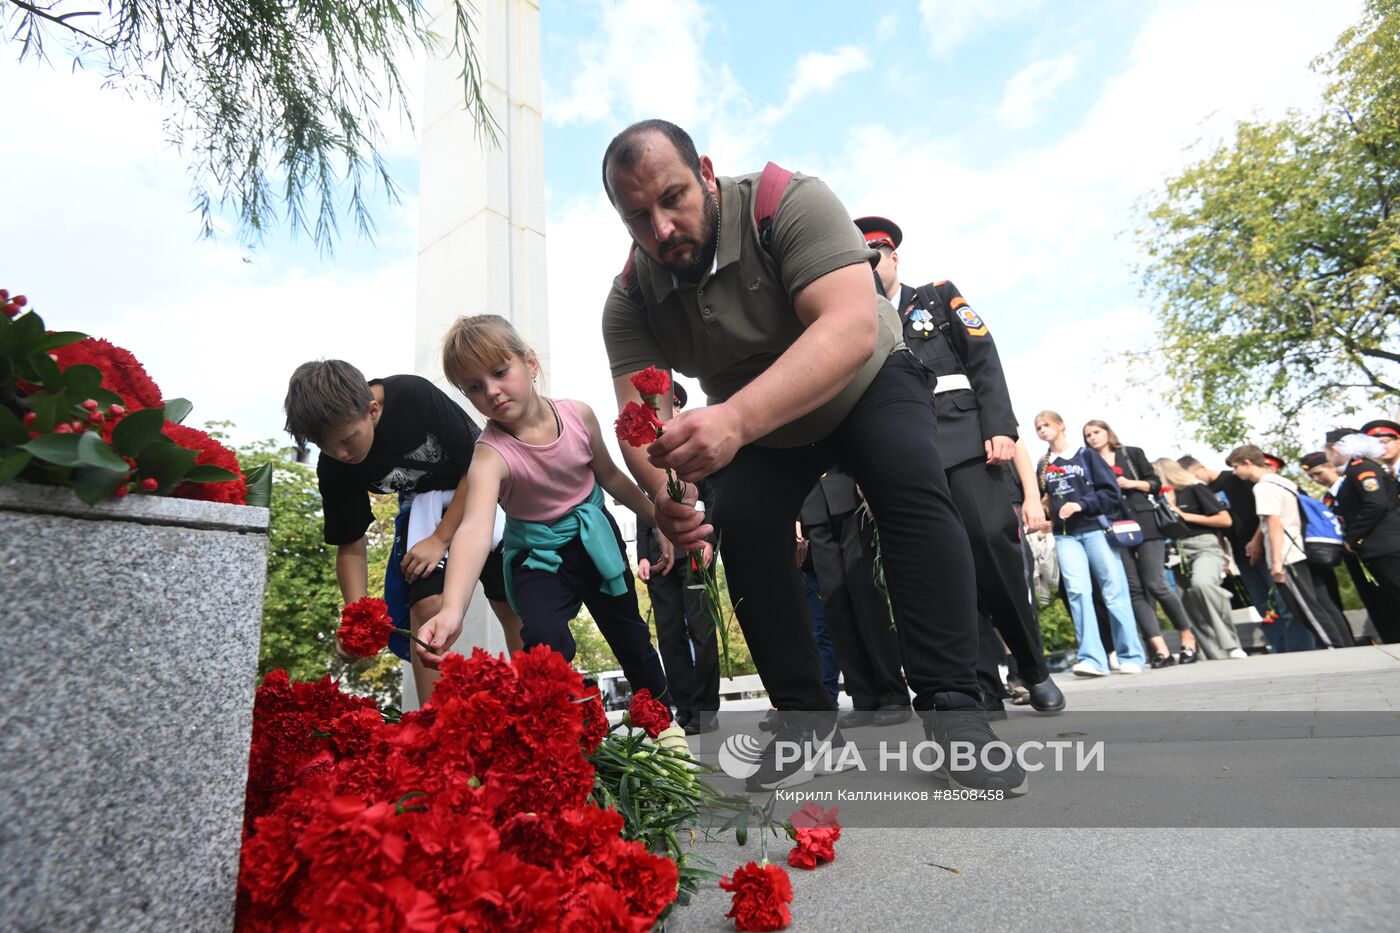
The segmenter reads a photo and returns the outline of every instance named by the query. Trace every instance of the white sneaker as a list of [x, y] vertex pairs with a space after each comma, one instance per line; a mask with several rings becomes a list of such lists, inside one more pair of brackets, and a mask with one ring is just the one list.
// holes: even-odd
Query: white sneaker
[[1120, 664], [1118, 669], [1118, 673], [1127, 675], [1130, 674], [1138, 674], [1142, 673], [1143, 669], [1142, 665], [1136, 663], [1129, 662]]
[[1118, 671], [1120, 668], [1118, 657], [1115, 651], [1110, 651], [1108, 655], [1109, 665], [1110, 671]]
[[1237, 648], [1229, 651], [1228, 656], [1229, 659], [1244, 659], [1248, 658], [1248, 654], [1241, 648]]
[[1085, 659], [1079, 661], [1070, 668], [1071, 673], [1077, 676], [1086, 677], [1098, 677], [1107, 676], [1109, 672], [1102, 670], [1095, 665], [1090, 661]]

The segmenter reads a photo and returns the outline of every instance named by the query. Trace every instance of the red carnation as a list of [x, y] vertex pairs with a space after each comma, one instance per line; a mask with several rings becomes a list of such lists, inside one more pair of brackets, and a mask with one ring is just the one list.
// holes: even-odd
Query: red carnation
[[197, 451], [196, 464], [220, 467], [232, 473], [235, 478], [224, 482], [206, 483], [185, 482], [176, 487], [173, 496], [181, 498], [245, 505], [247, 498], [246, 482], [236, 455], [206, 432], [167, 420], [162, 430], [164, 435], [179, 446]]
[[73, 365], [82, 364], [94, 366], [102, 372], [102, 386], [122, 396], [128, 409], [162, 407], [162, 392], [132, 353], [101, 338], [85, 338], [74, 343], [55, 349], [52, 353], [61, 371]]
[[1115, 465], [1112, 468], [1113, 472], [1118, 476], [1122, 476], [1124, 471], [1121, 467]]
[[791, 815], [789, 822], [795, 830], [807, 828], [831, 828], [840, 829], [840, 824], [837, 818], [839, 811], [839, 807], [834, 807], [829, 810], [825, 810], [814, 802], [808, 802]]
[[788, 862], [790, 866], [811, 870], [819, 863], [834, 861], [834, 842], [840, 838], [841, 832], [838, 827], [813, 827], [795, 829], [797, 845], [788, 855]]
[[667, 705], [653, 698], [649, 689], [643, 687], [634, 694], [629, 709], [629, 716], [632, 724], [645, 730], [652, 739], [671, 724], [671, 713]]
[[629, 401], [614, 423], [618, 439], [634, 447], [646, 446], [655, 440], [661, 433], [662, 427], [653, 408], [640, 403]]
[[630, 380], [641, 396], [654, 406], [654, 399], [671, 390], [672, 382], [669, 373], [654, 366], [649, 366], [644, 370], [633, 375]]
[[781, 866], [770, 864], [765, 861], [763, 865], [751, 862], [735, 871], [732, 879], [724, 876], [719, 883], [722, 890], [733, 892], [732, 906], [726, 917], [734, 919], [736, 931], [769, 931], [784, 929], [791, 921], [790, 909], [786, 905], [792, 901], [793, 895], [790, 878]]
[[342, 622], [337, 635], [343, 650], [358, 657], [369, 657], [377, 654], [387, 646], [394, 624], [384, 600], [370, 597], [364, 597], [346, 606], [342, 613]]

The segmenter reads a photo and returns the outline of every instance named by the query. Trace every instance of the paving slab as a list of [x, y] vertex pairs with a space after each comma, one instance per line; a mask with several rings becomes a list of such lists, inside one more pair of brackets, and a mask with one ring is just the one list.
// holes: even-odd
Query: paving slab
[[[814, 871], [789, 870], [794, 889], [792, 930], [917, 930], [943, 928], [964, 931], [1124, 929], [1143, 930], [1393, 930], [1397, 880], [1400, 876], [1400, 829], [1387, 813], [1370, 826], [1183, 828], [1171, 825], [1032, 828], [986, 828], [930, 824], [916, 829], [847, 828], [836, 847], [837, 860]], [[1230, 710], [1242, 715], [1220, 719], [1250, 730], [1250, 761], [1263, 762], [1257, 794], [1283, 796], [1295, 771], [1302, 778], [1322, 765], [1314, 759], [1284, 754], [1299, 737], [1296, 714], [1318, 723], [1307, 748], [1332, 750], [1331, 770], [1400, 801], [1400, 741], [1384, 729], [1351, 736], [1345, 724], [1390, 722], [1389, 712], [1400, 719], [1400, 649], [1387, 645], [1222, 661], [1088, 680], [1059, 675], [1071, 713], [1050, 718], [1016, 707], [997, 730], [1009, 738], [1074, 723], [1131, 711], [1180, 712], [1187, 723]], [[711, 883], [687, 907], [676, 910], [667, 929], [680, 932], [731, 930], [728, 894]], [[1157, 764], [1161, 807], [1189, 807], [1192, 794], [1216, 794], [1208, 773], [1193, 773], [1191, 758], [1181, 758], [1175, 771]], [[691, 849], [724, 874], [761, 854], [756, 832], [744, 847], [728, 834], [718, 841], [696, 840]], [[770, 840], [769, 858], [785, 864], [786, 837]], [[1268, 710], [1295, 714], [1284, 725], [1272, 726]], [[1332, 817], [1311, 812], [1307, 817], [1325, 825]], [[1339, 790], [1338, 807], [1345, 808], [1350, 792]], [[739, 709], [763, 708], [761, 701], [745, 701]], [[838, 779], [824, 776], [806, 787]]]

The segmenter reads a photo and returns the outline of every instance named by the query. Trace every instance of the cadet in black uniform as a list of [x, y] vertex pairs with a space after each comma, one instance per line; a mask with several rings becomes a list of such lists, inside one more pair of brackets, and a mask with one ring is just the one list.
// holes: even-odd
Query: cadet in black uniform
[[[869, 245], [882, 253], [876, 272], [885, 293], [902, 317], [905, 342], [924, 366], [935, 403], [939, 451], [953, 500], [961, 515], [973, 550], [981, 615], [979, 681], [994, 680], [999, 691], [1000, 677], [985, 669], [995, 635], [986, 621], [989, 616], [1014, 656], [1036, 711], [1059, 712], [1066, 704], [1062, 693], [1052, 680], [1045, 662], [1042, 638], [1027, 585], [1020, 541], [1021, 529], [1008, 491], [1006, 473], [1013, 458], [1018, 429], [995, 344], [982, 320], [951, 283], [946, 281], [913, 288], [899, 283], [897, 248], [903, 239], [900, 227], [884, 217], [864, 217], [854, 221]], [[1000, 696], [988, 696], [988, 708], [1001, 709]]]
[[1335, 513], [1343, 524], [1346, 543], [1370, 572], [1380, 593], [1379, 612], [1371, 611], [1372, 621], [1383, 642], [1392, 643], [1400, 642], [1400, 489], [1396, 479], [1376, 457], [1381, 456], [1381, 445], [1372, 438], [1367, 440], [1372, 456], [1355, 456], [1361, 436], [1353, 435], [1328, 446], [1328, 454], [1334, 464], [1340, 466], [1339, 460], [1345, 461], [1342, 481], [1335, 495]]
[[912, 717], [910, 696], [900, 663], [899, 645], [886, 598], [877, 586], [871, 527], [862, 523], [855, 479], [835, 466], [817, 481], [798, 514], [808, 542], [828, 628], [854, 709], [839, 717], [842, 727], [896, 725]]

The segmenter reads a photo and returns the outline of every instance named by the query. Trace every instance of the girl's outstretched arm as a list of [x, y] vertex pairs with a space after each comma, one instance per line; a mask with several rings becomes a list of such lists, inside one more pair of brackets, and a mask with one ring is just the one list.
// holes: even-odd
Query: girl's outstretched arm
[[434, 650], [429, 651], [416, 644], [412, 648], [425, 666], [436, 669], [460, 634], [464, 617], [489, 552], [501, 484], [509, 475], [508, 466], [497, 451], [486, 445], [477, 445], [470, 467], [459, 483], [454, 499], [465, 495], [465, 514], [453, 536], [445, 576], [442, 606], [438, 613], [426, 622], [419, 631], [418, 638]]

